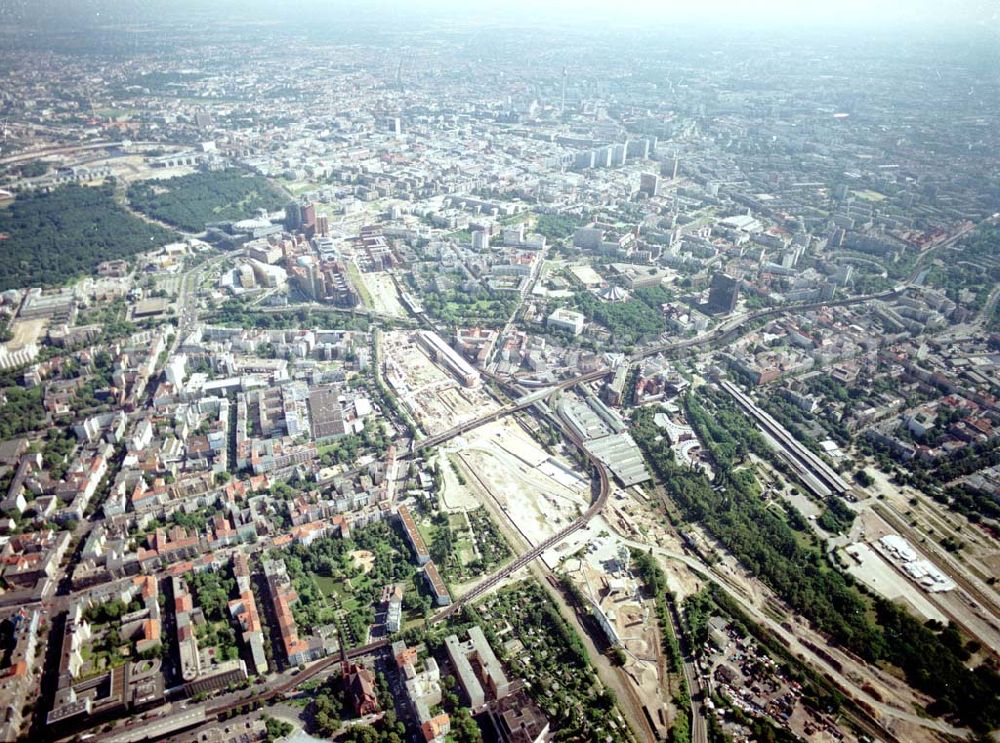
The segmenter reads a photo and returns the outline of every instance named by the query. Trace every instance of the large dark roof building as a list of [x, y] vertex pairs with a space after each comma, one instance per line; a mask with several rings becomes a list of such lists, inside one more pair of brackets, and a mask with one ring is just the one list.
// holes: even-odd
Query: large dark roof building
[[727, 314], [735, 310], [739, 292], [739, 280], [722, 273], [715, 273], [712, 279], [709, 291], [708, 301], [704, 308], [708, 314]]
[[315, 439], [319, 439], [346, 434], [346, 429], [344, 422], [337, 389], [328, 387], [313, 390], [309, 393], [308, 404], [312, 433]]

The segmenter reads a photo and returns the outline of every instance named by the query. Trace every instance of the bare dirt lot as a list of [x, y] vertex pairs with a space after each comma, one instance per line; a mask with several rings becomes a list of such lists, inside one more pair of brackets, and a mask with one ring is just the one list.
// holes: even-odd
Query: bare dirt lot
[[372, 302], [372, 309], [381, 314], [399, 317], [404, 317], [408, 314], [400, 301], [396, 286], [390, 274], [386, 272], [373, 272], [371, 273], [362, 273], [361, 276]]
[[891, 600], [900, 600], [926, 619], [931, 619], [947, 623], [947, 619], [939, 609], [932, 605], [915, 585], [904, 577], [877, 552], [864, 542], [859, 542], [848, 546], [845, 550], [847, 556], [848, 572], [874, 590]]
[[963, 545], [959, 558], [962, 568], [981, 583], [980, 588], [990, 590], [997, 597], [997, 586], [986, 587], [986, 581], [1000, 573], [1000, 543], [981, 526], [972, 524], [963, 516], [952, 511], [925, 495], [908, 486], [897, 486], [876, 466], [872, 465], [866, 468], [876, 481], [869, 490], [875, 494], [879, 494], [923, 535], [938, 543], [947, 536]]
[[49, 324], [49, 320], [45, 318], [37, 318], [33, 319], [16, 319], [11, 326], [11, 332], [14, 334], [12, 340], [7, 344], [9, 349], [13, 351], [18, 350], [33, 343], [37, 343], [44, 335]]
[[546, 456], [543, 465], [551, 463], [552, 469], [541, 466], [531, 466], [521, 457], [511, 453], [503, 444], [515, 448], [509, 441], [518, 440], [517, 448], [540, 447], [514, 422], [505, 420], [489, 424], [453, 441], [449, 449], [455, 451], [474, 481], [489, 495], [529, 543], [536, 544], [568, 525], [586, 509], [590, 501], [590, 481], [581, 477], [567, 461]]
[[350, 553], [353, 564], [367, 574], [372, 568], [374, 564], [375, 554], [366, 550], [355, 550]]
[[627, 549], [604, 530], [605, 535], [587, 545], [584, 557], [567, 562], [567, 574], [603, 614], [619, 639], [625, 655], [624, 674], [637, 696], [648, 709], [655, 711], [663, 710], [666, 717], [672, 717], [674, 713], [672, 701], [674, 687], [680, 680], [667, 674], [662, 642], [655, 625], [655, 601], [642, 598], [636, 580], [627, 571]]

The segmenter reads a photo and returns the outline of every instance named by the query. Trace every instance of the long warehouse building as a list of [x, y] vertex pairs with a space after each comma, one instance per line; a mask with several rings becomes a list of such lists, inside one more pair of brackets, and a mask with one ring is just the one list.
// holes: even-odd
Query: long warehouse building
[[479, 373], [453, 348], [440, 337], [436, 332], [425, 330], [419, 330], [417, 336], [419, 344], [425, 349], [434, 361], [443, 365], [466, 387], [475, 387], [479, 382]]

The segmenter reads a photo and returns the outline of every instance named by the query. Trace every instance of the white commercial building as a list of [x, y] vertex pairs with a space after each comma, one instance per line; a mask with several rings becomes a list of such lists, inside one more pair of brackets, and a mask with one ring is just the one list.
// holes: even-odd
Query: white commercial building
[[182, 387], [186, 372], [187, 355], [182, 353], [172, 357], [166, 366], [166, 380], [177, 388]]
[[557, 308], [547, 317], [547, 326], [572, 332], [575, 337], [582, 332], [585, 324], [585, 319], [582, 313], [562, 308]]

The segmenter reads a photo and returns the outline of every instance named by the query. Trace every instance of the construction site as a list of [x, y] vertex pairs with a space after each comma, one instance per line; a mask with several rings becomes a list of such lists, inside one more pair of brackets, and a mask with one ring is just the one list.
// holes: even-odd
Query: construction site
[[501, 407], [491, 396], [480, 388], [464, 385], [457, 377], [434, 362], [425, 344], [420, 342], [419, 331], [389, 331], [380, 335], [380, 357], [383, 361], [385, 379], [404, 404], [420, 428], [428, 434], [439, 433], [497, 410]]

